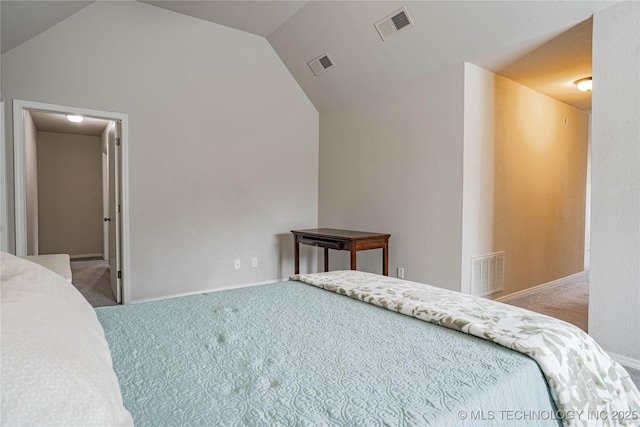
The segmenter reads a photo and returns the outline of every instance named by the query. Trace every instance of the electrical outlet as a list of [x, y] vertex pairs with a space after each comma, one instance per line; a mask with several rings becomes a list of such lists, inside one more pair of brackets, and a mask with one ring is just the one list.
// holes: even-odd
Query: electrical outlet
[[253, 258], [252, 261], [252, 267], [254, 267], [254, 268], [258, 266], [258, 260], [257, 258]]
[[241, 268], [241, 261], [240, 259], [236, 259], [234, 262], [234, 265], [236, 270]]
[[404, 268], [400, 267], [398, 267], [397, 270], [397, 277], [403, 279], [404, 277]]

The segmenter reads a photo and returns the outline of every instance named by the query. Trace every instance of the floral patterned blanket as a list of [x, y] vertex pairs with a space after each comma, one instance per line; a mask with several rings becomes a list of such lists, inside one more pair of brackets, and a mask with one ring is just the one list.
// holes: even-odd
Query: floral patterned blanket
[[529, 356], [539, 364], [547, 380], [551, 394], [559, 411], [558, 416], [565, 425], [612, 425], [635, 426], [640, 425], [640, 393], [624, 368], [616, 362], [587, 334], [575, 326], [554, 318], [498, 302], [427, 285], [358, 271], [335, 271], [324, 273], [294, 275], [291, 279], [303, 282], [423, 320], [485, 339]]

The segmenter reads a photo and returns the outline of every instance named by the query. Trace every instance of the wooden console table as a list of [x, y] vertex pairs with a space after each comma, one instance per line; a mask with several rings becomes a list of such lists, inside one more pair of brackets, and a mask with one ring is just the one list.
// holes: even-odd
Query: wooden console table
[[391, 235], [389, 234], [322, 228], [317, 229], [297, 230], [292, 230], [294, 239], [295, 274], [299, 274], [299, 244], [309, 245], [324, 248], [324, 272], [329, 271], [328, 254], [329, 249], [350, 251], [351, 255], [351, 270], [356, 270], [356, 253], [361, 250], [378, 249], [383, 249], [383, 274], [388, 276], [388, 241]]

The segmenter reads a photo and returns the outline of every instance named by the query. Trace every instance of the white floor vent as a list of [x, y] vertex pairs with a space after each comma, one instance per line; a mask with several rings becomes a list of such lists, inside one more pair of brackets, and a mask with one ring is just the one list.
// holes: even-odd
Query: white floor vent
[[402, 30], [414, 25], [413, 21], [404, 7], [395, 11], [381, 20], [374, 24], [383, 41]]
[[323, 73], [329, 69], [334, 67], [335, 65], [327, 53], [324, 53], [318, 57], [308, 62], [308, 64], [315, 76], [317, 76]]
[[484, 296], [504, 290], [504, 252], [499, 252], [487, 256], [472, 258], [471, 287], [471, 291], [473, 295]]

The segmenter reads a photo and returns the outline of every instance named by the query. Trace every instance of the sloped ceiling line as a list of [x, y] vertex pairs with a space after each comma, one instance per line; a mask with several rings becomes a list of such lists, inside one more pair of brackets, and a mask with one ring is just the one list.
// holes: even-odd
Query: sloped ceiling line
[[[374, 23], [397, 10], [403, 3], [393, 1], [170, 1], [147, 0], [142, 3], [256, 34], [266, 38], [318, 110], [322, 112], [385, 89], [399, 82], [412, 80], [458, 62], [462, 58], [581, 109], [590, 111], [590, 93], [578, 93], [572, 86], [573, 81], [591, 74], [591, 22], [589, 18], [596, 11], [612, 5], [606, 1], [558, 2], [519, 2], [411, 1], [405, 6], [415, 25], [401, 37], [393, 37], [383, 42], [375, 30]], [[4, 0], [0, 2], [2, 53], [4, 53], [90, 5], [94, 1], [26, 1]], [[341, 66], [317, 78], [309, 69], [308, 60], [321, 52], [329, 52]]]

